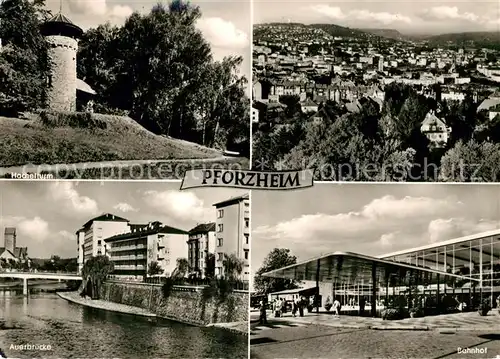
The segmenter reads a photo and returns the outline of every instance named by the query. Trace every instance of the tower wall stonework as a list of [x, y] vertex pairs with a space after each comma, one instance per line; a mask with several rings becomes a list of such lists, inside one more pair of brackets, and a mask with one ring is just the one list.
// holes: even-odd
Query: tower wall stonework
[[48, 89], [47, 107], [51, 110], [64, 111], [76, 111], [77, 68], [76, 58], [78, 47], [78, 41], [72, 38], [64, 36], [47, 36], [46, 39], [49, 45], [48, 53], [50, 66], [49, 70]]

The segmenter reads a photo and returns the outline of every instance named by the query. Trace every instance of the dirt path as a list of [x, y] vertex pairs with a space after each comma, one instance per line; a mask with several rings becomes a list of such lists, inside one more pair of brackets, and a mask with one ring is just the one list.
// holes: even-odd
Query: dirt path
[[[0, 178], [35, 179], [52, 179], [42, 174], [50, 174], [55, 178], [66, 179], [64, 178], [95, 179], [111, 178], [124, 179], [143, 179], [182, 178], [185, 171], [202, 167], [213, 166], [236, 169], [248, 169], [247, 158], [220, 156], [214, 158], [188, 159], [156, 160], [126, 160], [64, 164], [53, 164], [35, 165], [29, 164], [21, 166], [4, 167], [0, 167]], [[41, 175], [35, 178], [23, 176], [23, 174]]]

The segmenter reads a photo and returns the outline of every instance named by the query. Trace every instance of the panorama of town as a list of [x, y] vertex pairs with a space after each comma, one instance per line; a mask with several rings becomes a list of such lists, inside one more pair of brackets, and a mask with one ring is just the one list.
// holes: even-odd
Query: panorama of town
[[[500, 111], [500, 67], [498, 63], [499, 49], [483, 34], [466, 33], [423, 37], [410, 37], [393, 30], [357, 30], [329, 24], [305, 25], [297, 23], [272, 23], [254, 25], [252, 119], [254, 130], [253, 167], [264, 169], [315, 168], [316, 179], [331, 180], [345, 179], [364, 180], [440, 180], [449, 181], [494, 180], [498, 174], [493, 165], [484, 165], [475, 178], [463, 174], [459, 167], [483, 162], [488, 146], [497, 148], [498, 139], [496, 135]], [[375, 167], [371, 176], [358, 168], [369, 163]], [[490, 156], [489, 163], [498, 161]], [[324, 170], [321, 166], [329, 165], [329, 170]]]

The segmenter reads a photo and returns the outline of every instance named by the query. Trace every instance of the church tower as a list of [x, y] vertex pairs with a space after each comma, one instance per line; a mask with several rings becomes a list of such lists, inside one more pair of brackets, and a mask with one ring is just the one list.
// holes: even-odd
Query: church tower
[[77, 66], [76, 59], [78, 47], [78, 41], [81, 37], [83, 33], [82, 29], [74, 24], [60, 12], [54, 17], [41, 25], [41, 32], [45, 37], [48, 43], [49, 71], [49, 75], [47, 81], [48, 87], [47, 108], [51, 110], [64, 111], [76, 111], [77, 73]]

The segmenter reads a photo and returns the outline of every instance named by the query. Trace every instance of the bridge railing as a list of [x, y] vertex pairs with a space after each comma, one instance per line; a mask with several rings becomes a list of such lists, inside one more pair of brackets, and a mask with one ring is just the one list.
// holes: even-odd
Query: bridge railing
[[32, 270], [16, 270], [10, 269], [0, 268], [0, 273], [25, 273], [40, 274], [44, 274], [51, 275], [49, 274], [60, 275], [79, 275], [79, 273], [77, 272], [56, 271], [52, 271]]

